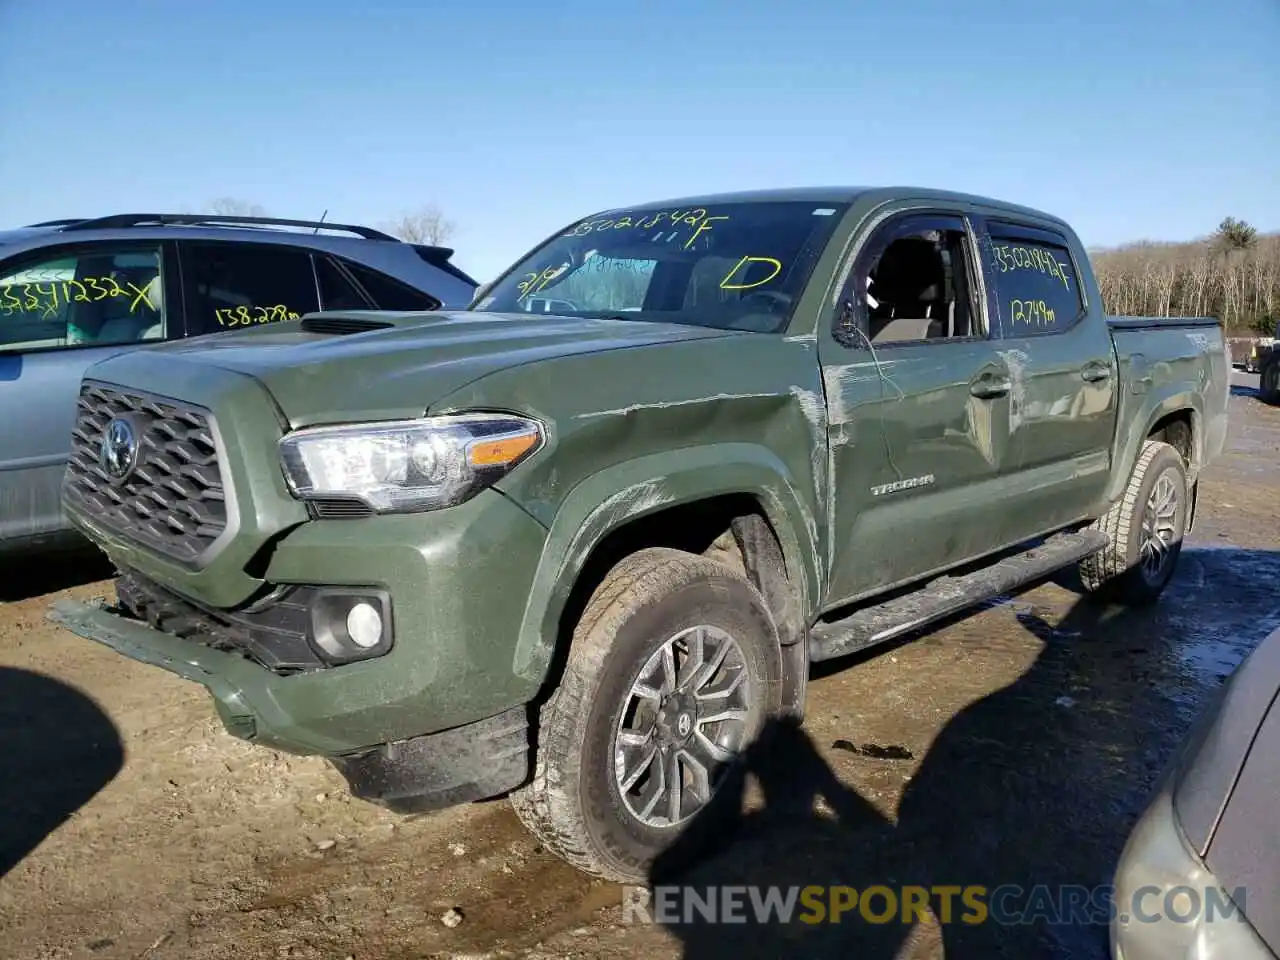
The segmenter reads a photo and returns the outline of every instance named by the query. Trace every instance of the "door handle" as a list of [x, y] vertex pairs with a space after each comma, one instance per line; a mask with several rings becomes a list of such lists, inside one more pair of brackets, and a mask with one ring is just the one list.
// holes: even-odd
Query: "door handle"
[[1111, 371], [1109, 367], [1101, 364], [1090, 364], [1081, 369], [1081, 376], [1084, 381], [1092, 383], [1106, 380], [1111, 377]]
[[1011, 388], [1011, 382], [1007, 377], [987, 375], [970, 382], [969, 390], [973, 396], [982, 399], [994, 399], [1008, 394]]

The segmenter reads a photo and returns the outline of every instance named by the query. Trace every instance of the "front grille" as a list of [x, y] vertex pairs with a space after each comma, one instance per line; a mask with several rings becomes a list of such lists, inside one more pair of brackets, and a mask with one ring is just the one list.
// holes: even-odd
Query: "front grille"
[[[167, 556], [189, 563], [200, 557], [228, 527], [222, 478], [208, 412], [185, 403], [88, 381], [82, 385], [64, 491], [67, 504], [94, 518], [97, 522]], [[106, 426], [117, 417], [128, 420], [134, 431], [138, 450], [134, 470], [122, 480], [112, 480], [100, 461]]]

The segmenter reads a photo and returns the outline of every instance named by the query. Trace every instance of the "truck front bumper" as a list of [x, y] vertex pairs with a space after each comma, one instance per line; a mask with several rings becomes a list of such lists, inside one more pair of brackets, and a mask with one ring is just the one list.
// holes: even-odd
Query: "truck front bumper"
[[[543, 676], [518, 672], [515, 652], [520, 625], [547, 531], [520, 508], [496, 491], [487, 491], [460, 506], [422, 514], [308, 522], [294, 529], [274, 545], [264, 576], [270, 584], [381, 589], [391, 598], [393, 640], [389, 652], [367, 659], [283, 676], [235, 650], [218, 649], [196, 639], [167, 633], [102, 602], [57, 602], [49, 617], [76, 634], [207, 687], [227, 732], [243, 739], [295, 754], [328, 756], [347, 773], [355, 770], [368, 782], [384, 776], [369, 769], [369, 758], [382, 751], [393, 765], [409, 751], [425, 751], [424, 737], [483, 723], [505, 732], [542, 685]], [[446, 755], [468, 740], [453, 734]]]

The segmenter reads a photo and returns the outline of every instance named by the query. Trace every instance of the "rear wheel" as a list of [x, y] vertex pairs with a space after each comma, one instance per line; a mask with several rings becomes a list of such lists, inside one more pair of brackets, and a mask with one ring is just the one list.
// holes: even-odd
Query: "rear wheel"
[[1179, 557], [1187, 521], [1189, 502], [1186, 464], [1178, 451], [1168, 443], [1149, 439], [1144, 443], [1123, 497], [1093, 526], [1108, 535], [1108, 546], [1080, 563], [1080, 574], [1086, 588], [1112, 600], [1130, 605], [1145, 605], [1156, 601], [1172, 577]]
[[760, 593], [740, 574], [714, 560], [672, 549], [650, 548], [621, 560], [595, 591], [576, 627], [562, 683], [541, 711], [535, 774], [531, 783], [512, 795], [513, 806], [525, 825], [552, 851], [588, 873], [622, 882], [643, 881], [653, 861], [707, 804], [742, 752], [781, 706], [781, 663], [776, 629]]
[[1271, 359], [1262, 369], [1260, 375], [1260, 386], [1259, 395], [1264, 402], [1274, 405], [1280, 405], [1280, 360]]

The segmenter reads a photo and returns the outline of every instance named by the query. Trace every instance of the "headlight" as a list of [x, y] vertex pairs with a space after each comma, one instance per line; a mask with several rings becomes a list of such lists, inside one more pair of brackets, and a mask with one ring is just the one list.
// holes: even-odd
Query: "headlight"
[[539, 422], [508, 414], [465, 414], [404, 421], [302, 429], [280, 440], [281, 463], [292, 494], [303, 500], [358, 499], [378, 513], [415, 512], [459, 504], [492, 483], [540, 449], [545, 437]]

